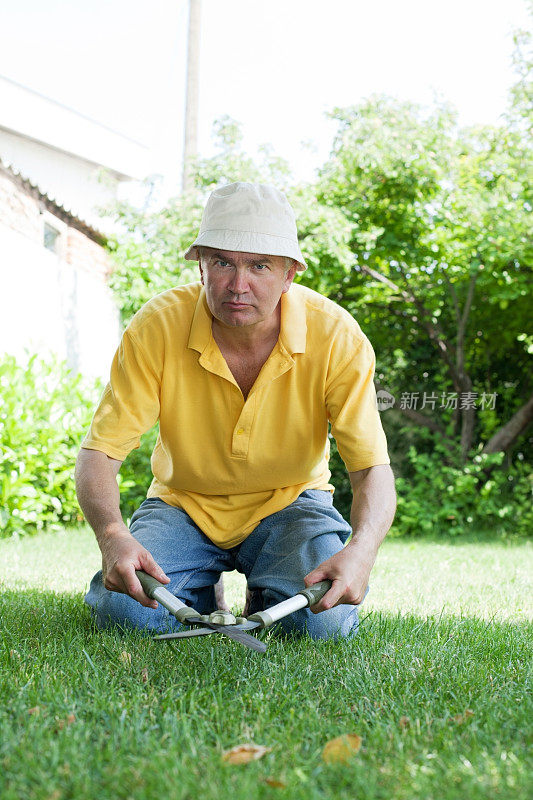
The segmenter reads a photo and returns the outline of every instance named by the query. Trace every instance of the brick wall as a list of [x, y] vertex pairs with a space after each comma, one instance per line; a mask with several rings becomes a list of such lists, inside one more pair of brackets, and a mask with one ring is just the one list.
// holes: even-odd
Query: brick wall
[[54, 203], [46, 198], [38, 198], [38, 192], [20, 177], [12, 175], [5, 168], [0, 168], [0, 221], [8, 227], [44, 247], [44, 224], [45, 220], [60, 231], [58, 242], [58, 254], [67, 262], [93, 275], [97, 275], [106, 283], [112, 270], [112, 265], [108, 254], [104, 247], [90, 236], [88, 227], [78, 221], [62, 209], [56, 208]]
[[[107, 379], [111, 360], [120, 336], [119, 313], [108, 284], [112, 264], [100, 234], [70, 214], [0, 163], [0, 280], [2, 303], [0, 318], [0, 360], [6, 352], [24, 362], [29, 354], [35, 353], [46, 359], [51, 352], [68, 362], [70, 367], [88, 377], [96, 376]], [[59, 233], [51, 248], [44, 246], [45, 223]]]
[[34, 241], [42, 241], [42, 230], [43, 226], [38, 203], [35, 199], [21, 191], [8, 176], [0, 171], [0, 219], [4, 224]]
[[99, 275], [104, 282], [107, 282], [112, 270], [112, 267], [108, 253], [105, 249], [82, 233], [74, 228], [69, 227], [64, 235], [65, 239], [63, 253], [66, 262], [74, 265], [86, 272]]

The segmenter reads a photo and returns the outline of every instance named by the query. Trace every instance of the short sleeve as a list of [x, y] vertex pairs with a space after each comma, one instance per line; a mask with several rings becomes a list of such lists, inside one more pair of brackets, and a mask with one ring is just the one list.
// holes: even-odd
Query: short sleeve
[[82, 443], [83, 448], [99, 450], [118, 460], [124, 460], [130, 451], [140, 446], [140, 437], [154, 425], [160, 415], [160, 390], [161, 376], [156, 364], [144, 351], [131, 332], [127, 329], [124, 334], [112, 362], [110, 378], [95, 413], [88, 433]]
[[365, 335], [348, 348], [351, 352], [345, 356], [338, 366], [332, 366], [326, 388], [326, 405], [331, 426], [331, 432], [337, 444], [338, 450], [349, 473], [377, 465], [390, 463], [385, 436], [378, 411], [374, 384], [375, 358], [373, 348]]

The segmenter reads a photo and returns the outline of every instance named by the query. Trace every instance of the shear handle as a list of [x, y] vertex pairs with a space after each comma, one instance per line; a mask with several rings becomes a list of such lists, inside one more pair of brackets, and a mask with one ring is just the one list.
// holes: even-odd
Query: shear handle
[[264, 611], [260, 611], [251, 615], [248, 619], [255, 622], [259, 622], [262, 628], [268, 627], [283, 618], [303, 608], [313, 605], [319, 601], [331, 587], [332, 581], [325, 580], [304, 589], [293, 597], [279, 603]]
[[143, 571], [136, 570], [136, 574], [147, 596], [156, 600], [182, 623], [192, 617], [199, 617], [199, 613], [185, 604], [171, 593], [166, 587], [152, 576]]

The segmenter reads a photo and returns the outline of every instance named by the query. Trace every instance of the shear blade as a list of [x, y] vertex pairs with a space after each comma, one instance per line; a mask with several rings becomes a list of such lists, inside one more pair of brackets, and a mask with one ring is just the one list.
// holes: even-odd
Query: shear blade
[[[199, 628], [192, 628], [189, 630], [166, 634], [159, 635], [153, 638], [160, 640], [170, 639], [187, 638], [195, 636], [206, 635], [219, 632], [231, 639], [258, 652], [262, 653], [266, 652], [267, 646], [262, 642], [244, 631], [243, 628], [253, 629], [260, 626], [258, 623], [246, 623], [242, 626], [224, 626], [206, 622], [198, 618], [197, 622], [203, 626]], [[188, 623], [195, 623], [195, 619], [189, 619]]]
[[196, 629], [185, 630], [177, 632], [170, 633], [157, 635], [153, 637], [156, 640], [167, 640], [183, 638], [188, 638], [198, 636], [209, 635], [215, 633], [215, 631], [210, 629], [204, 628], [194, 628]]

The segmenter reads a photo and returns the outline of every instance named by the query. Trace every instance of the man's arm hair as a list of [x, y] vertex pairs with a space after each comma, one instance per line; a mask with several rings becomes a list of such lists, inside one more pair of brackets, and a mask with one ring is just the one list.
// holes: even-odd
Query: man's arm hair
[[120, 511], [119, 488], [116, 480], [122, 461], [111, 458], [101, 451], [81, 448], [76, 461], [75, 475], [77, 498], [85, 517], [95, 533], [99, 543], [102, 538], [126, 527]]
[[394, 484], [394, 476], [390, 466], [384, 464], [349, 473], [353, 497], [350, 520], [353, 534], [350, 544], [357, 544], [375, 551], [374, 558], [380, 545], [392, 524], [396, 509], [396, 494]]
[[168, 583], [169, 579], [150, 554], [133, 536], [124, 522], [120, 511], [119, 498], [119, 490], [116, 478], [122, 462], [112, 458], [99, 451], [82, 448], [77, 459], [75, 475], [78, 500], [87, 520], [95, 532], [102, 555], [102, 572], [105, 589], [128, 594], [146, 607], [157, 608], [157, 602], [146, 596], [134, 570], [144, 570], [161, 582]]
[[306, 587], [325, 579], [332, 580], [332, 587], [316, 605], [310, 608], [315, 614], [339, 604], [358, 604], [362, 602], [368, 585], [368, 579], [376, 558], [378, 549], [393, 520], [396, 504], [393, 473], [389, 465], [382, 464], [350, 473], [353, 495], [351, 514], [351, 521], [353, 536], [346, 546], [305, 576]]

